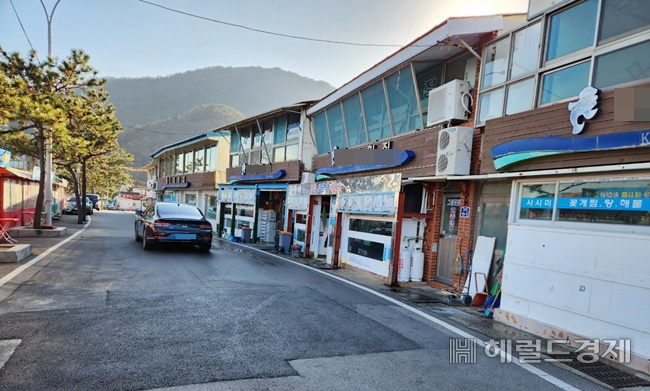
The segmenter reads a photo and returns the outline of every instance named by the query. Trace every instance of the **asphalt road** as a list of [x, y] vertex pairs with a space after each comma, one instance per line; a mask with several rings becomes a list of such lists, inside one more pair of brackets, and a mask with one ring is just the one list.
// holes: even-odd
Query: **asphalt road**
[[[191, 248], [163, 248], [145, 252], [134, 238], [132, 213], [103, 211], [94, 214], [88, 228], [68, 243], [0, 304], [0, 359], [2, 355], [2, 341], [20, 340], [0, 373], [0, 390], [141, 390], [170, 387], [176, 390], [376, 390], [483, 390], [557, 390], [558, 386], [516, 364], [501, 364], [498, 358], [487, 358], [479, 346], [476, 364], [449, 364], [449, 339], [458, 337], [449, 330], [379, 296], [269, 254], [235, 250], [216, 244], [208, 255]], [[599, 390], [597, 385], [550, 364], [535, 367], [565, 389]]]

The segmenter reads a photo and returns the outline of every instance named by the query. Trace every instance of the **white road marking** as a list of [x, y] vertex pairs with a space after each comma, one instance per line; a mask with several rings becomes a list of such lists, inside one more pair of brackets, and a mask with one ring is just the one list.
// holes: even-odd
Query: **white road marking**
[[280, 259], [332, 278], [372, 294], [414, 313], [464, 338], [471, 339], [476, 339], [478, 345], [482, 347], [488, 346], [506, 360], [522, 368], [565, 391], [580, 391], [579, 389], [565, 382], [560, 379], [541, 370], [527, 363], [521, 363], [517, 358], [493, 345], [486, 343], [479, 338], [456, 327], [446, 322], [436, 318], [424, 312], [374, 290], [343, 278], [323, 271], [304, 264], [287, 259], [283, 257], [260, 250], [256, 248], [238, 244], [238, 246], [254, 250], [260, 253], [270, 255]]
[[76, 237], [83, 232], [84, 232], [91, 222], [91, 218], [88, 216], [88, 221], [81, 230], [76, 232], [69, 237], [55, 245], [51, 247], [38, 256], [32, 260], [21, 266], [17, 268], [10, 273], [0, 279], [0, 287], [1, 287], [10, 281], [22, 272], [31, 266], [38, 262], [44, 258], [52, 252]]
[[21, 343], [22, 339], [11, 339], [9, 340], [0, 340], [0, 369], [3, 368], [6, 363], [14, 352], [17, 346]]

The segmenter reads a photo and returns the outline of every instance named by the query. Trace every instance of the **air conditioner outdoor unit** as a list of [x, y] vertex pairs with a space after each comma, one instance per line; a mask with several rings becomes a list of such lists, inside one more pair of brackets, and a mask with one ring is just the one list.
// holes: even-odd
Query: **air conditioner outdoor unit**
[[437, 155], [436, 176], [453, 175], [468, 175], [470, 169], [473, 129], [468, 127], [451, 127], [442, 129], [439, 133]]
[[427, 127], [432, 126], [452, 120], [460, 120], [467, 121], [469, 118], [469, 112], [471, 101], [471, 96], [469, 95], [470, 87], [468, 82], [463, 80], [454, 80], [439, 87], [429, 91], [428, 102]]
[[314, 173], [307, 172], [303, 172], [302, 175], [301, 179], [301, 183], [315, 183], [316, 177]]

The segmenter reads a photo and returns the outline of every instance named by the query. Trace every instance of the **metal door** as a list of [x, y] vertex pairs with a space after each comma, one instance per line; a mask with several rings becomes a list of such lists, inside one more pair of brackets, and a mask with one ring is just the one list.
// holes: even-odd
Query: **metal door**
[[436, 267], [436, 281], [451, 285], [453, 284], [453, 273], [452, 268], [456, 255], [456, 244], [458, 229], [458, 221], [460, 210], [460, 196], [456, 195], [444, 196], [439, 240]]

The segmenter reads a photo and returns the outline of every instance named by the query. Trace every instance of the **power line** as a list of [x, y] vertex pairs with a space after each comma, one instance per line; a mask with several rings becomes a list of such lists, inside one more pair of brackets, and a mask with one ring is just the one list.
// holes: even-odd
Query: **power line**
[[[23, 32], [32, 50], [32, 51], [36, 52], [30, 40], [19, 15], [14, 5], [13, 0], [10, 0], [10, 2]], [[36, 54], [36, 58], [40, 64], [40, 60]]]
[[[173, 12], [199, 19], [238, 28], [260, 33], [288, 38], [309, 41], [354, 46], [377, 47], [402, 47], [405, 45], [391, 44], [385, 44], [363, 43], [344, 41], [340, 41], [307, 37], [287, 34], [254, 28], [242, 25], [223, 21], [202, 16], [171, 8], [145, 0], [137, 0], [143, 3]], [[413, 46], [419, 46], [428, 47], [432, 45], [410, 45]]]

